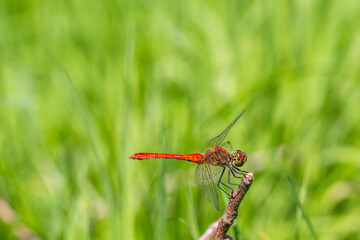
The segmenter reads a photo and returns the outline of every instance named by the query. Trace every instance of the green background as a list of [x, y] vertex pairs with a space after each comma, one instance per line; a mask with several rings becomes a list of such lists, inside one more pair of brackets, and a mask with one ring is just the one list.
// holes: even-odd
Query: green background
[[[229, 233], [237, 239], [311, 239], [313, 235], [300, 210], [303, 206], [318, 239], [360, 239], [360, 67], [360, 0], [331, 1], [311, 0], [256, 0], [112, 1], [78, 0], [74, 1], [4, 0], [0, 2], [0, 239], [175, 239], [189, 239], [197, 237], [213, 222], [222, 215], [201, 196], [194, 183], [193, 176], [196, 165], [183, 161], [167, 160], [133, 161], [126, 157], [137, 152], [199, 153], [206, 151], [208, 141], [222, 131], [244, 108], [248, 109], [227, 137], [234, 147], [248, 153], [248, 161], [243, 169], [254, 171], [255, 181], [239, 209], [239, 217]], [[288, 177], [293, 181], [295, 189], [289, 184]]]

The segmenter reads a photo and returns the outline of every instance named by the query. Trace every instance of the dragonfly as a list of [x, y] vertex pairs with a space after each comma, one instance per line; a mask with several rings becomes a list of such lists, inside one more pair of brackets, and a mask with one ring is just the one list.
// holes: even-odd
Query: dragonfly
[[[234, 187], [240, 185], [234, 180], [241, 179], [243, 175], [247, 173], [246, 171], [239, 169], [244, 165], [247, 160], [247, 156], [246, 153], [239, 150], [231, 151], [227, 150], [227, 148], [233, 148], [230, 142], [223, 142], [232, 128], [242, 115], [246, 112], [245, 108], [227, 127], [227, 128], [218, 135], [209, 141], [209, 149], [203, 153], [181, 154], [157, 153], [137, 153], [129, 156], [129, 159], [140, 160], [153, 159], [157, 159], [161, 158], [166, 159], [172, 159], [183, 160], [198, 164], [195, 171], [194, 178], [196, 184], [205, 199], [209, 201], [220, 212], [220, 208], [219, 197], [217, 192], [216, 185], [225, 193], [230, 194], [226, 191], [232, 191]], [[227, 178], [227, 182], [223, 182], [223, 178]]]

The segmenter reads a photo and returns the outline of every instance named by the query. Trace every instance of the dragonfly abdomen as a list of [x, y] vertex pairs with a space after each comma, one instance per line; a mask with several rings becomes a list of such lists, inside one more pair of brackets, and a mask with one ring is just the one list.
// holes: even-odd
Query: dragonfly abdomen
[[131, 159], [141, 160], [148, 159], [154, 159], [158, 158], [171, 159], [185, 160], [198, 163], [201, 159], [202, 159], [203, 155], [198, 153], [190, 154], [176, 154], [158, 153], [137, 153], [129, 157]]

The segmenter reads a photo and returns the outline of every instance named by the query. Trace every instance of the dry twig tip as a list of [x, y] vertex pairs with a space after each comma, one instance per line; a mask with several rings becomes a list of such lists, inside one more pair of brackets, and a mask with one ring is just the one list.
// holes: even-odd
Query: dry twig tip
[[227, 232], [230, 228], [234, 221], [238, 215], [238, 209], [242, 200], [245, 196], [251, 185], [254, 179], [253, 171], [245, 174], [242, 180], [240, 185], [236, 191], [231, 192], [228, 206], [223, 216], [217, 221], [211, 224], [206, 231], [200, 238], [201, 240], [205, 240], [209, 239], [214, 236], [214, 240], [227, 239], [231, 239], [231, 237], [226, 235]]

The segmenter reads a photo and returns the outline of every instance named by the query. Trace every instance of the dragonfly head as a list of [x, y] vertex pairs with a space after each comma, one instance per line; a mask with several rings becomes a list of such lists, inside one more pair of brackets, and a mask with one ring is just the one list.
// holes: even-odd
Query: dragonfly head
[[247, 160], [247, 158], [246, 153], [243, 152], [239, 150], [238, 150], [233, 153], [233, 157], [234, 165], [238, 167], [240, 167], [244, 165]]

